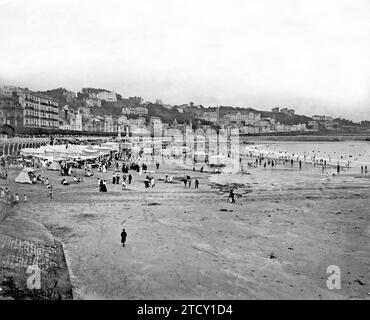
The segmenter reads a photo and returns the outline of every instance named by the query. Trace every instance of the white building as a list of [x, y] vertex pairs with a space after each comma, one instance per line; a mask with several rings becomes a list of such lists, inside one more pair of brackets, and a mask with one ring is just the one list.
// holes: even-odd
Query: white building
[[78, 110], [78, 113], [73, 116], [70, 120], [70, 124], [71, 130], [80, 131], [82, 131], [82, 116]]
[[101, 100], [94, 98], [89, 98], [87, 99], [86, 100], [86, 106], [89, 107], [101, 107], [102, 103], [101, 105]]
[[108, 92], [102, 91], [104, 92], [99, 92], [96, 97], [98, 98], [96, 99], [112, 102], [116, 102], [117, 100], [117, 96], [115, 92]]
[[150, 118], [150, 123], [154, 125], [155, 124], [162, 124], [161, 118], [160, 117], [156, 117], [154, 116]]
[[134, 110], [135, 114], [140, 115], [147, 115], [148, 113], [148, 109], [144, 107], [138, 107], [134, 108]]

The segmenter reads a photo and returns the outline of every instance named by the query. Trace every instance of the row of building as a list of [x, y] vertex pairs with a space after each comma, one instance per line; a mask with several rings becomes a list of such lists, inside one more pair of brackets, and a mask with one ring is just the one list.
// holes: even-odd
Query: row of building
[[[197, 118], [216, 124], [224, 128], [239, 128], [241, 133], [250, 134], [281, 132], [293, 132], [313, 130], [304, 123], [295, 124], [293, 125], [283, 124], [271, 117], [262, 118], [261, 113], [257, 112], [247, 111], [243, 112], [239, 111], [230, 111], [220, 116], [220, 108], [216, 108], [210, 110], [198, 112], [196, 115]], [[280, 112], [285, 112], [284, 110]]]
[[5, 87], [0, 88], [0, 125], [7, 124], [16, 127], [21, 126], [30, 127], [53, 128], [59, 128], [59, 106], [58, 101], [45, 95], [25, 89], [21, 89], [16, 87], [5, 86]]
[[[160, 117], [152, 117], [148, 123], [146, 123], [146, 117], [148, 114], [148, 110], [145, 106], [141, 105], [134, 107], [125, 107], [121, 109], [122, 114], [116, 118], [111, 115], [94, 115], [90, 113], [88, 102], [85, 107], [81, 107], [77, 111], [67, 105], [60, 109], [58, 101], [43, 94], [26, 89], [10, 86], [0, 87], [0, 125], [9, 125], [15, 127], [40, 128], [80, 131], [103, 132], [107, 132], [111, 133], [140, 131], [144, 132], [155, 123], [163, 125]], [[110, 98], [109, 92], [103, 92], [93, 96], [89, 97], [86, 101], [93, 99], [95, 101], [101, 101], [101, 99], [108, 99], [105, 101], [114, 101], [113, 97]], [[73, 99], [77, 96], [72, 92], [66, 91], [65, 94], [68, 94], [68, 99]], [[164, 128], [168, 125], [163, 124]]]
[[[162, 122], [159, 117], [151, 117], [147, 124], [148, 114], [148, 109], [140, 97], [129, 98], [132, 106], [122, 106], [121, 115], [114, 117], [110, 115], [101, 116], [90, 114], [91, 107], [101, 107], [102, 101], [117, 102], [117, 93], [105, 91], [89, 93], [84, 97], [85, 107], [79, 108], [77, 112], [67, 104], [60, 110], [57, 100], [40, 93], [29, 90], [11, 86], [0, 87], [0, 125], [7, 124], [13, 126], [36, 127], [67, 130], [101, 132], [131, 132], [139, 130], [148, 130], [155, 125], [161, 125], [164, 130], [168, 127], [180, 127], [176, 122], [170, 126]], [[312, 116], [312, 121], [290, 125], [281, 123], [275, 119], [274, 113], [283, 113], [291, 116], [295, 114], [294, 109], [282, 108], [272, 108], [272, 117], [261, 117], [261, 113], [255, 111], [235, 109], [230, 107], [224, 107], [220, 113], [220, 108], [207, 108], [191, 105], [169, 106], [158, 100], [156, 104], [161, 104], [168, 109], [176, 108], [178, 112], [182, 113], [191, 106], [194, 119], [203, 120], [224, 128], [238, 128], [241, 133], [249, 134], [310, 131], [317, 131], [322, 127], [329, 129], [336, 128], [337, 124], [331, 117], [318, 115]], [[67, 102], [76, 98], [76, 94], [65, 90], [64, 94]]]
[[110, 115], [100, 116], [82, 112], [82, 110], [75, 111], [65, 106], [63, 110], [60, 113], [60, 122], [59, 129], [64, 130], [84, 131], [93, 132], [105, 132], [118, 134], [119, 133], [125, 134], [144, 135], [155, 132], [159, 135], [164, 133], [170, 128], [183, 130], [188, 127], [192, 127], [192, 124], [177, 124], [176, 118], [172, 124], [163, 123], [160, 117], [151, 117], [149, 118], [142, 116], [131, 118], [123, 114], [116, 117]]

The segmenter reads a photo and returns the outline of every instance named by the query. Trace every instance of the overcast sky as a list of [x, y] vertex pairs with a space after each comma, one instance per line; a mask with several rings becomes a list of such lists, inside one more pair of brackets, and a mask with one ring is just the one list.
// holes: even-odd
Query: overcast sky
[[62, 87], [76, 91], [86, 86], [106, 88], [128, 96], [138, 95], [147, 100], [162, 99], [165, 103], [178, 104], [192, 101], [206, 106], [219, 104], [266, 109], [274, 106], [295, 108], [298, 114], [325, 114], [359, 120], [370, 117], [370, 0], [165, 0], [96, 1], [88, 0], [0, 0], [0, 84], [18, 85], [35, 90]]

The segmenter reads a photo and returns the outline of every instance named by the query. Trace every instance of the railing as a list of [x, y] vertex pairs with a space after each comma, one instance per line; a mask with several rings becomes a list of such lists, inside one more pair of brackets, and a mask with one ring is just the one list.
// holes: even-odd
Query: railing
[[51, 140], [50, 139], [49, 137], [44, 137], [26, 138], [15, 137], [11, 138], [0, 138], [0, 144], [5, 143], [9, 144], [16, 143], [47, 143]]

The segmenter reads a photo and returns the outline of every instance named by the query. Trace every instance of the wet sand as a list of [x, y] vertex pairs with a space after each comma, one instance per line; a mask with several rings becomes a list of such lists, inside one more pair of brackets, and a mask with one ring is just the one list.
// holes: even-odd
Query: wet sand
[[[53, 199], [48, 198], [46, 187], [42, 185], [21, 185], [11, 182], [8, 187], [22, 195], [27, 193], [29, 203], [20, 203], [17, 216], [30, 218], [42, 223], [57, 237], [63, 241], [77, 298], [82, 299], [369, 299], [370, 286], [370, 178], [349, 172], [328, 179], [316, 168], [305, 166], [301, 172], [295, 167], [286, 166], [250, 169], [247, 175], [213, 174], [188, 171], [167, 162], [158, 171], [156, 188], [144, 189], [143, 177], [132, 171], [133, 183], [122, 191], [121, 185], [111, 185], [112, 169], [104, 174], [100, 173], [80, 184], [60, 185], [62, 177], [56, 172], [44, 170], [43, 176], [48, 176], [55, 190]], [[200, 181], [199, 189], [186, 189], [181, 181], [171, 184], [158, 181], [166, 173], [180, 179], [186, 173]], [[328, 290], [326, 269], [330, 264], [341, 267], [341, 290]], [[236, 203], [227, 203], [226, 183], [238, 183]], [[97, 176], [107, 179], [108, 193], [99, 193], [96, 181]], [[125, 226], [128, 236], [125, 249], [120, 244], [120, 231]], [[82, 176], [82, 170], [76, 170], [77, 176]]]

